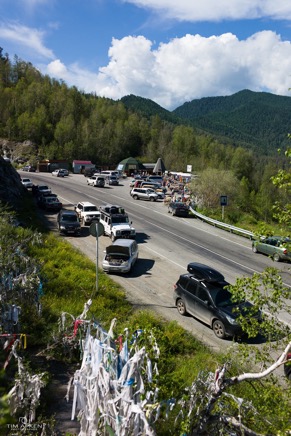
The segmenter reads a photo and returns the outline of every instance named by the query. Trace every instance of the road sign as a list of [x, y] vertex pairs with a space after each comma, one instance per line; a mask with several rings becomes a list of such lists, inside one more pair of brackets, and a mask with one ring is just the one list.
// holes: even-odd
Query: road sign
[[102, 236], [104, 233], [104, 228], [103, 224], [99, 222], [93, 221], [90, 226], [89, 231], [92, 236], [97, 237]]
[[222, 195], [221, 197], [220, 195], [220, 205], [223, 206], [227, 206], [228, 202], [228, 200], [227, 196]]

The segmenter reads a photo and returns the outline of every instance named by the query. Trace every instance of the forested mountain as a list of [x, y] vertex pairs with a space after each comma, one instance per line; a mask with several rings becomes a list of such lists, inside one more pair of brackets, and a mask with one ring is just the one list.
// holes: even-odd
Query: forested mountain
[[[284, 154], [278, 155], [277, 151], [291, 129], [290, 98], [244, 91], [233, 96], [202, 99], [188, 103], [171, 113], [150, 100], [130, 95], [118, 101], [83, 93], [75, 87], [68, 87], [65, 83], [43, 75], [30, 64], [15, 57], [13, 63], [0, 47], [0, 138], [3, 145], [7, 140], [31, 145], [22, 148], [21, 160], [34, 165], [41, 159], [65, 159], [71, 162], [76, 159], [90, 160], [98, 166], [114, 168], [122, 160], [130, 156], [137, 158], [142, 162], [156, 162], [158, 158], [162, 158], [168, 171], [185, 171], [188, 165], [192, 165], [192, 171], [200, 175], [207, 170], [206, 179], [210, 180], [209, 175], [218, 171], [217, 178], [206, 191], [213, 192], [213, 186], [218, 184], [223, 172], [232, 174], [232, 182], [219, 189], [226, 195], [232, 186], [240, 190], [232, 194], [235, 213], [239, 215], [241, 210], [250, 211], [260, 218], [266, 219], [272, 215], [272, 205], [278, 197], [277, 189], [273, 187], [270, 178], [287, 163]], [[181, 123], [177, 116], [184, 117]], [[232, 139], [235, 133], [238, 140]], [[205, 130], [201, 132], [196, 126]]]
[[222, 139], [224, 138], [231, 139], [234, 143], [257, 150], [263, 153], [274, 154], [278, 148], [284, 148], [288, 143], [287, 135], [291, 130], [291, 98], [263, 92], [253, 92], [248, 90], [244, 90], [230, 96], [220, 97], [210, 97], [188, 102], [177, 108], [172, 112], [181, 119], [187, 120], [192, 127], [202, 129]]
[[159, 116], [163, 120], [170, 122], [174, 124], [181, 124], [185, 123], [185, 119], [181, 119], [173, 113], [163, 108], [152, 100], [130, 94], [132, 95], [123, 96], [120, 101], [124, 104], [126, 108], [139, 114], [146, 117], [150, 118], [154, 116]]

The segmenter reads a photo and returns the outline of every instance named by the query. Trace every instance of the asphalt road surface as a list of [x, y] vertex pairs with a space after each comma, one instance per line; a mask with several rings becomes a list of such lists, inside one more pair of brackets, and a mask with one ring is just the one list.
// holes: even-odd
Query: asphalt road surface
[[[152, 202], [137, 200], [133, 200], [129, 194], [130, 190], [129, 184], [131, 179], [120, 179], [120, 186], [107, 186], [103, 188], [87, 186], [87, 179], [82, 175], [74, 174], [64, 178], [58, 178], [46, 173], [27, 173], [19, 171], [21, 177], [28, 177], [36, 184], [47, 184], [58, 196], [64, 207], [71, 210], [78, 201], [88, 201], [98, 206], [108, 203], [121, 205], [128, 214], [137, 232], [137, 241], [139, 245], [139, 258], [132, 272], [123, 276], [117, 275], [110, 276], [123, 286], [127, 293], [128, 298], [134, 306], [153, 310], [169, 320], [176, 320], [182, 326], [214, 350], [219, 350], [230, 345], [231, 340], [221, 340], [217, 338], [209, 327], [189, 316], [183, 317], [179, 314], [173, 304], [173, 287], [181, 273], [185, 273], [188, 262], [200, 262], [213, 267], [224, 274], [226, 280], [233, 284], [238, 277], [250, 276], [255, 272], [261, 272], [268, 266], [274, 266], [280, 270], [285, 285], [291, 288], [290, 263], [275, 263], [269, 258], [260, 254], [254, 254], [251, 249], [251, 240], [211, 226], [195, 218], [184, 218], [174, 217], [167, 212], [167, 208], [162, 201]], [[97, 244], [96, 238], [90, 235], [88, 228], [82, 228], [82, 237], [66, 237], [72, 244], [83, 252], [96, 263]], [[99, 266], [106, 246], [111, 245], [111, 240], [104, 235], [98, 238], [98, 263]], [[46, 213], [50, 223], [51, 230], [57, 232], [56, 225], [56, 214]], [[289, 316], [283, 312], [281, 316], [283, 321], [289, 322]]]

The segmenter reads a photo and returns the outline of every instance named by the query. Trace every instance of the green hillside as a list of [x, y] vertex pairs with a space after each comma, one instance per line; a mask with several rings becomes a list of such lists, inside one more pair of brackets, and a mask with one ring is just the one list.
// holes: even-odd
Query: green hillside
[[178, 124], [185, 123], [185, 120], [181, 119], [173, 113], [163, 108], [152, 100], [130, 94], [121, 98], [121, 101], [127, 109], [137, 113], [148, 118], [154, 117], [155, 116], [159, 116], [162, 120], [167, 121], [174, 124]]
[[220, 97], [210, 97], [188, 102], [177, 108], [172, 112], [178, 117], [190, 123], [192, 127], [201, 129], [215, 135], [221, 139], [226, 138], [231, 139], [234, 143], [256, 149], [267, 154], [273, 154], [279, 148], [284, 148], [288, 143], [287, 135], [291, 130], [291, 98], [263, 92], [253, 92], [248, 90], [244, 90], [230, 96]]
[[[287, 135], [291, 130], [291, 99], [270, 94], [243, 91], [228, 97], [205, 98], [187, 103], [171, 112], [148, 99], [130, 95], [117, 101], [81, 92], [77, 88], [43, 75], [29, 63], [16, 58], [12, 62], [0, 49], [0, 156], [6, 154], [15, 166], [25, 163], [35, 166], [42, 159], [65, 160], [70, 164], [75, 160], [89, 160], [96, 165], [105, 169], [114, 168], [127, 157], [138, 158], [142, 163], [155, 162], [161, 157], [167, 170], [185, 172], [188, 166], [205, 181], [206, 193], [214, 194], [214, 199], [205, 200], [206, 194], [200, 196], [208, 207], [216, 205], [219, 194], [214, 189], [223, 178], [223, 174], [228, 178], [225, 186], [218, 188], [232, 199], [231, 222], [235, 224], [243, 212], [252, 215], [255, 220], [272, 221], [273, 205], [279, 198], [278, 188], [273, 186], [271, 179], [278, 170], [288, 167], [284, 153], [278, 154], [277, 149], [288, 144]], [[235, 188], [235, 192], [229, 192], [229, 188]]]

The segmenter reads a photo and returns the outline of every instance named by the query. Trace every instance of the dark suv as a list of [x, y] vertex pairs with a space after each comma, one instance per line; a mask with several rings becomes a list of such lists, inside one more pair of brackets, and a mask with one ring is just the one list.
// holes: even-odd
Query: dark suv
[[168, 206], [168, 213], [170, 213], [174, 216], [181, 217], [188, 217], [189, 215], [189, 206], [182, 202], [170, 202]]
[[253, 305], [246, 301], [239, 304], [232, 301], [232, 295], [226, 288], [229, 284], [225, 280], [223, 275], [209, 266], [198, 263], [190, 263], [187, 268], [188, 274], [181, 275], [174, 287], [174, 302], [180, 314], [184, 315], [188, 313], [211, 327], [217, 337], [224, 338], [228, 336], [235, 337], [240, 337], [243, 333], [241, 328], [236, 318], [242, 313], [247, 315], [248, 311]]
[[80, 235], [81, 230], [81, 226], [77, 212], [73, 210], [65, 210], [65, 209], [60, 211], [57, 218], [58, 228], [60, 233], [70, 235], [70, 234], [75, 235]]

